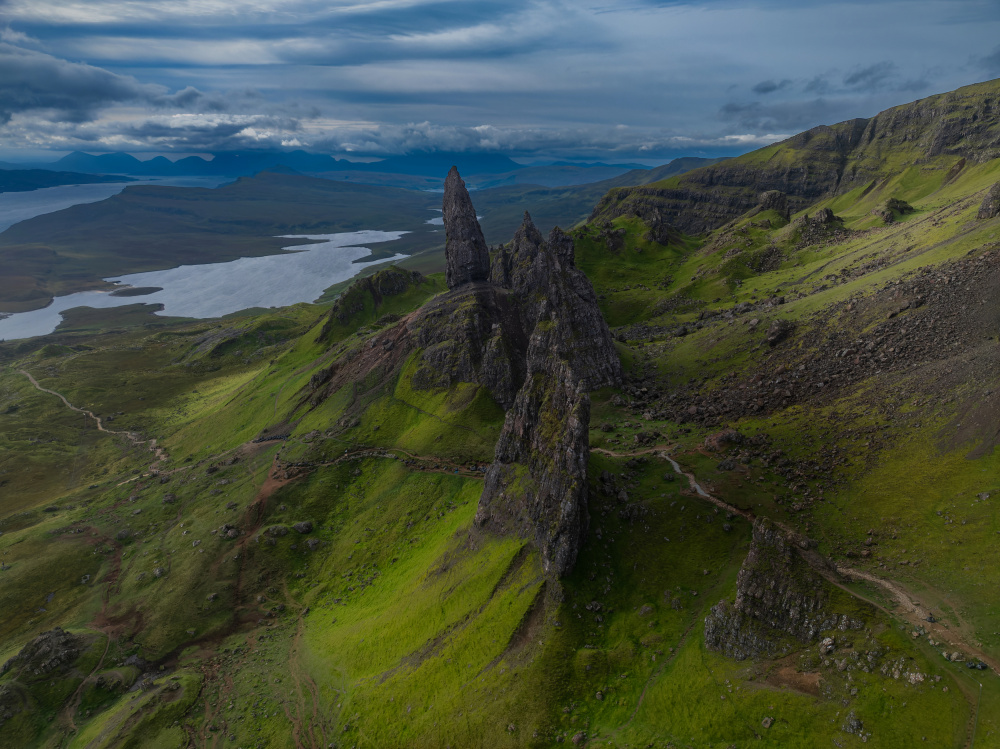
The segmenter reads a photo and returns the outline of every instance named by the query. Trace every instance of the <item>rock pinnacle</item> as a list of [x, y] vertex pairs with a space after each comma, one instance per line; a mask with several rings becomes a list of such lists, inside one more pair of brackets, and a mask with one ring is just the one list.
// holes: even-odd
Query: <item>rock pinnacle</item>
[[453, 166], [449, 172], [445, 182], [443, 205], [444, 222], [446, 234], [446, 277], [448, 287], [452, 289], [471, 282], [488, 280], [490, 264], [487, 246], [468, 192], [457, 168]]

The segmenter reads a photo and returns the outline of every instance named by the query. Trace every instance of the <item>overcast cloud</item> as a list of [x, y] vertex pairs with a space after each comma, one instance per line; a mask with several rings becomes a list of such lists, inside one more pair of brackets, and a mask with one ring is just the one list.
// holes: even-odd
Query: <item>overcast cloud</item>
[[992, 0], [875, 0], [864, 2], [777, 0], [628, 0], [621, 2], [547, 0], [0, 0], [0, 158], [28, 149], [186, 153], [254, 147], [298, 147], [337, 154], [374, 156], [418, 150], [488, 150], [522, 157], [660, 161], [682, 154], [707, 155], [740, 153], [815, 125], [875, 114], [884, 108], [1000, 75], [1000, 5]]

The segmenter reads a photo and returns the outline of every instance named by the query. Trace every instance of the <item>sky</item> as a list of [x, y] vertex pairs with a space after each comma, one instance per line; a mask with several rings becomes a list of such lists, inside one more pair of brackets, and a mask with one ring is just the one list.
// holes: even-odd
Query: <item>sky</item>
[[73, 151], [176, 155], [256, 148], [294, 148], [353, 157], [375, 157], [419, 151], [479, 151], [503, 153], [525, 161], [558, 159], [655, 164], [682, 155], [733, 155], [757, 148], [813, 126], [873, 115], [885, 108], [1000, 76], [1000, 0], [746, 0], [241, 0], [0, 0], [0, 159], [23, 159]]

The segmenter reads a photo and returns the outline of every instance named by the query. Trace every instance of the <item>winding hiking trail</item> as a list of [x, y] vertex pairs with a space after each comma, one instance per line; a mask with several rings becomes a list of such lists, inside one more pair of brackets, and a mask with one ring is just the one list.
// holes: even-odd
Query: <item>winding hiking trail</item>
[[84, 414], [95, 421], [98, 431], [110, 434], [124, 436], [136, 445], [148, 445], [150, 450], [156, 456], [157, 460], [150, 464], [150, 472], [156, 471], [158, 464], [170, 458], [165, 450], [157, 445], [157, 439], [144, 440], [136, 433], [125, 430], [112, 430], [105, 427], [102, 418], [96, 415], [92, 411], [75, 406], [61, 393], [41, 386], [30, 373], [23, 369], [17, 371], [26, 377], [33, 386], [39, 391], [56, 396], [71, 410]]
[[[1000, 662], [972, 643], [973, 628], [960, 617], [955, 606], [949, 606], [958, 625], [954, 630], [941, 621], [929, 622], [930, 611], [899, 583], [860, 569], [836, 565], [836, 572], [844, 579], [839, 579], [828, 570], [816, 570], [830, 582], [858, 599], [875, 606], [887, 614], [903, 620], [913, 629], [923, 628], [939, 647], [945, 643], [985, 662], [995, 674], [1000, 675]], [[300, 478], [304, 472], [362, 458], [377, 458], [412, 461], [415, 470], [483, 479], [483, 472], [438, 456], [418, 455], [398, 448], [366, 447], [344, 442], [349, 445], [342, 455], [327, 461], [303, 464], [285, 464], [276, 456], [265, 480], [250, 507], [256, 510], [258, 525], [263, 506], [277, 489]], [[318, 690], [297, 662], [294, 669], [297, 693], [296, 716], [287, 715], [295, 727], [294, 740], [298, 747], [305, 737], [314, 746], [326, 740], [324, 723], [320, 717]], [[728, 513], [739, 516], [752, 523], [758, 518], [751, 510], [739, 508], [712, 494], [701, 485], [693, 473], [686, 472], [668, 451], [677, 446], [673, 444], [659, 444], [634, 451], [614, 451], [604, 448], [593, 448], [591, 452], [617, 458], [625, 458], [652, 455], [670, 464], [677, 474], [687, 479], [690, 493]], [[90, 410], [73, 405], [62, 393], [43, 387], [27, 370], [18, 370], [37, 390], [57, 397], [72, 411], [83, 414], [94, 421], [99, 432], [124, 437], [135, 445], [146, 445], [156, 458], [148, 467], [149, 473], [127, 479], [124, 483], [160, 473], [157, 466], [170, 458], [165, 449], [158, 446], [156, 438], [146, 439], [132, 431], [107, 429], [103, 419]], [[650, 686], [664, 673], [697, 622], [695, 619], [685, 630], [675, 654], [662, 663], [649, 678], [628, 720], [612, 732], [612, 737], [628, 727], [638, 714]], [[844, 580], [865, 582], [878, 588], [896, 605], [893, 611], [846, 585]], [[60, 717], [75, 731], [71, 707], [79, 703], [81, 685]], [[801, 535], [791, 527], [771, 519], [793, 539]], [[294, 645], [299, 645], [304, 609], [300, 612]], [[225, 454], [245, 448], [262, 446], [251, 441], [230, 449]], [[166, 472], [171, 473], [191, 467], [186, 466]]]
[[[827, 581], [856, 598], [876, 607], [888, 615], [904, 621], [912, 630], [923, 629], [935, 643], [934, 648], [939, 650], [945, 642], [986, 663], [993, 672], [1000, 675], [1000, 662], [972, 643], [974, 629], [961, 618], [956, 607], [950, 606], [959, 627], [952, 629], [940, 621], [928, 622], [930, 611], [898, 582], [880, 577], [870, 572], [842, 565], [835, 565], [836, 572], [844, 579], [839, 579], [828, 570], [816, 569]], [[614, 457], [623, 458], [654, 454], [671, 465], [676, 473], [687, 478], [692, 493], [726, 511], [744, 518], [753, 524], [757, 516], [751, 511], [738, 508], [707, 492], [692, 473], [684, 471], [679, 464], [667, 451], [672, 445], [659, 445], [636, 451], [616, 452], [596, 447], [593, 451]], [[875, 586], [885, 593], [896, 604], [893, 611], [844, 584], [851, 580], [864, 582]], [[627, 722], [615, 729], [612, 736], [629, 726], [638, 713], [647, 689], [664, 672], [662, 668], [651, 676]], [[794, 540], [802, 535], [785, 524], [771, 519]], [[972, 707], [973, 695], [962, 680], [957, 681]], [[966, 746], [971, 746], [975, 729], [973, 723], [970, 727]], [[978, 715], [978, 707], [973, 705], [972, 723]]]

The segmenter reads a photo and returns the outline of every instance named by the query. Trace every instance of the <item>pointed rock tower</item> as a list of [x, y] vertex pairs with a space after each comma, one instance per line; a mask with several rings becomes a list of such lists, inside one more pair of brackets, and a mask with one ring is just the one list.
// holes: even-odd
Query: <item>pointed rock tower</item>
[[446, 277], [448, 288], [453, 289], [468, 283], [488, 280], [490, 270], [489, 253], [468, 192], [457, 168], [453, 166], [445, 181], [443, 205], [444, 224], [446, 233]]

